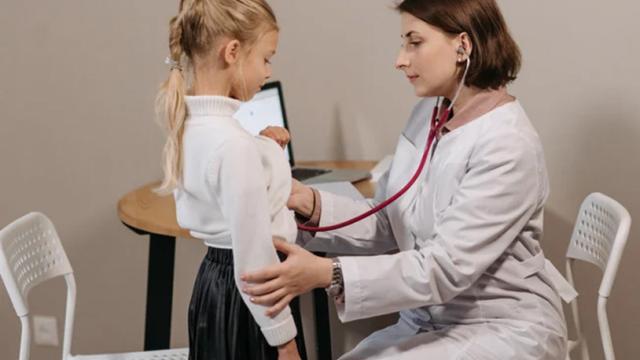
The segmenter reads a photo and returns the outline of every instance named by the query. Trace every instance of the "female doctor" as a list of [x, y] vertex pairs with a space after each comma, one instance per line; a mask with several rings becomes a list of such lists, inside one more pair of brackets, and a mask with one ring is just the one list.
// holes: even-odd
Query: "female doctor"
[[[316, 190], [296, 182], [288, 205], [307, 221], [305, 225], [322, 226], [331, 225], [367, 212], [402, 189], [420, 166], [425, 147], [430, 146], [429, 160], [408, 191], [382, 210], [350, 226], [326, 232], [300, 232], [299, 244], [328, 252], [359, 254], [329, 259], [318, 257], [296, 245], [276, 242], [277, 249], [289, 255], [285, 262], [244, 276], [245, 290], [256, 303], [272, 305], [269, 312], [276, 315], [293, 297], [317, 287], [327, 288], [336, 301], [339, 317], [343, 322], [399, 312], [399, 323], [370, 335], [341, 359], [467, 359], [484, 360], [507, 359], [565, 359], [567, 332], [560, 298], [570, 299], [575, 293], [544, 255], [540, 245], [543, 221], [543, 208], [549, 189], [541, 142], [521, 105], [504, 87], [516, 78], [520, 65], [520, 53], [494, 0], [404, 0], [397, 7], [401, 15], [403, 44], [395, 67], [404, 72], [418, 96], [425, 98], [418, 104], [398, 142], [391, 168], [379, 182], [374, 201], [357, 201]], [[436, 96], [443, 99], [436, 108]]]

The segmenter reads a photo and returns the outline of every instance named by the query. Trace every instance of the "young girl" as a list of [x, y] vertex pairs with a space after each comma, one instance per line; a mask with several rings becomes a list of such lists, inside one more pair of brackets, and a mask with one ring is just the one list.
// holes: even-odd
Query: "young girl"
[[[272, 242], [272, 236], [291, 242], [295, 241], [296, 227], [292, 212], [285, 207], [291, 188], [291, 172], [282, 150], [275, 141], [264, 137], [253, 138], [233, 117], [242, 102], [251, 99], [271, 75], [270, 59], [276, 52], [279, 31], [273, 11], [264, 0], [181, 0], [179, 13], [170, 22], [170, 74], [158, 97], [168, 135], [164, 151], [164, 181], [157, 191], [167, 194], [173, 192], [175, 198], [178, 224], [209, 247], [196, 279], [188, 315], [190, 360], [267, 359], [299, 359], [304, 350], [299, 319], [299, 311], [294, 311], [296, 322], [289, 308], [272, 318], [265, 315], [266, 307], [253, 304], [251, 299], [238, 291], [239, 274], [279, 262], [278, 256]], [[282, 140], [277, 131], [272, 131], [273, 137]]]

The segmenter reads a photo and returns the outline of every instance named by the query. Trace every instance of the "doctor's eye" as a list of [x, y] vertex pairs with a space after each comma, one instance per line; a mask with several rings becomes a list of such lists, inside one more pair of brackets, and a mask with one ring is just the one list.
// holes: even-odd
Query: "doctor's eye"
[[410, 41], [406, 41], [402, 43], [401, 47], [405, 49], [414, 49], [420, 46], [423, 42], [422, 40], [412, 40]]

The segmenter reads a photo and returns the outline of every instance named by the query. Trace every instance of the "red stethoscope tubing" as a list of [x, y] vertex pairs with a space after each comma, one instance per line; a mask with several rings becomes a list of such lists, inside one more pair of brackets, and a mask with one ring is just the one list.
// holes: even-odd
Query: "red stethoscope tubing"
[[411, 179], [404, 187], [391, 197], [366, 212], [351, 219], [333, 225], [318, 227], [305, 226], [299, 223], [298, 229], [311, 232], [324, 232], [331, 231], [346, 227], [362, 220], [380, 211], [395, 201], [403, 195], [412, 187], [419, 177], [428, 161], [433, 143], [437, 135], [448, 119], [451, 108], [446, 107], [440, 117], [437, 116], [441, 109], [438, 106], [434, 108], [431, 120], [431, 126], [427, 140], [426, 146], [424, 152], [417, 170]]

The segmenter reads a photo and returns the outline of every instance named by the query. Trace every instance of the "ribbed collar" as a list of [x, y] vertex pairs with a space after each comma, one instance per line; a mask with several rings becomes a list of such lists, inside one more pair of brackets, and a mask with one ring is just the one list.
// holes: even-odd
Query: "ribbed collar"
[[232, 117], [239, 109], [242, 103], [238, 100], [227, 97], [219, 96], [186, 96], [185, 99], [190, 116], [205, 116], [228, 117]]

